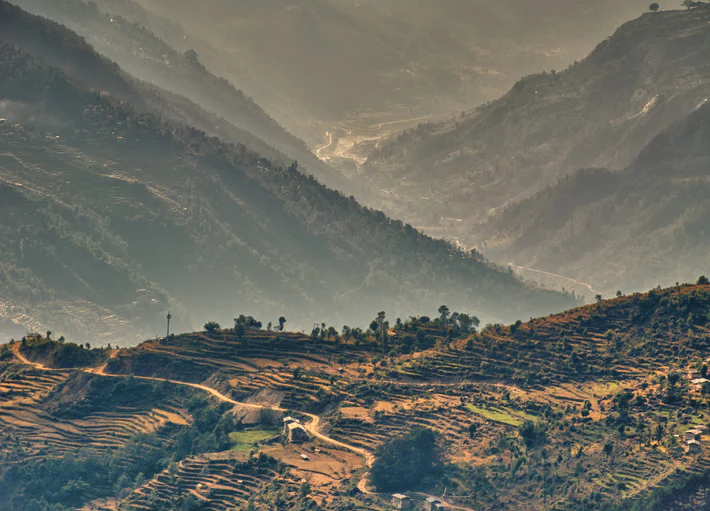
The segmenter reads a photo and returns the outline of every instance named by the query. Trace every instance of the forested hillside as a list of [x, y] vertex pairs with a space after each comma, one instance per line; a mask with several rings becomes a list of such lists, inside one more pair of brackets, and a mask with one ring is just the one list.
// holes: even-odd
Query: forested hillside
[[252, 102], [227, 82], [207, 72], [196, 56], [178, 54], [139, 26], [100, 13], [95, 5], [73, 0], [47, 3], [40, 0], [29, 0], [16, 3], [27, 4], [34, 10], [72, 26], [77, 26], [94, 35], [94, 39], [104, 50], [104, 55], [118, 56], [121, 64], [129, 64], [127, 69], [145, 77], [150, 83], [140, 81], [94, 50], [85, 40], [64, 26], [46, 20], [38, 23], [37, 18], [10, 4], [4, 4], [2, 20], [3, 38], [30, 53], [40, 55], [49, 63], [60, 68], [70, 76], [77, 78], [94, 90], [109, 93], [116, 98], [170, 119], [196, 127], [230, 142], [244, 144], [251, 149], [286, 166], [295, 161], [301, 162], [303, 170], [314, 174], [322, 181], [338, 188], [344, 188], [344, 177], [318, 160], [302, 142], [289, 134]]
[[503, 97], [455, 119], [439, 124], [427, 124], [401, 134], [382, 144], [370, 157], [364, 168], [371, 179], [391, 192], [391, 202], [383, 205], [388, 213], [426, 227], [433, 233], [443, 233], [446, 227], [440, 219], [452, 217], [461, 221], [447, 232], [467, 243], [466, 230], [471, 223], [485, 220], [488, 215], [506, 205], [525, 198], [580, 168], [603, 167], [618, 170], [626, 168], [652, 138], [673, 123], [683, 118], [707, 100], [710, 73], [710, 8], [699, 7], [691, 10], [648, 13], [620, 27], [613, 36], [605, 40], [586, 58], [563, 71], [544, 72], [522, 79]]
[[[283, 154], [292, 161], [297, 161], [320, 179], [342, 188], [344, 184], [333, 170], [327, 168], [308, 148], [305, 143], [290, 134], [241, 91], [227, 81], [209, 72], [199, 60], [199, 55], [193, 51], [179, 52], [139, 24], [128, 21], [120, 16], [102, 12], [94, 2], [87, 3], [82, 0], [15, 0], [15, 4], [30, 12], [44, 16], [65, 25], [87, 40], [97, 52], [115, 62], [128, 73], [168, 91], [184, 96], [211, 113], [221, 117], [240, 130], [266, 143], [262, 144], [244, 137], [246, 143], [262, 154], [266, 144]], [[188, 117], [185, 121], [191, 125], [196, 123]]]
[[[277, 165], [240, 145], [230, 145], [185, 125], [164, 121], [154, 115], [123, 104], [98, 89], [94, 91], [11, 44], [3, 43], [0, 79], [3, 121], [0, 125], [2, 156], [3, 299], [16, 307], [15, 314], [29, 324], [59, 324], [62, 330], [79, 336], [126, 339], [162, 331], [162, 316], [171, 307], [183, 329], [208, 314], [226, 322], [239, 312], [286, 314], [301, 327], [322, 321], [352, 321], [368, 317], [386, 303], [400, 314], [437, 306], [443, 301], [480, 315], [511, 319], [536, 315], [572, 304], [572, 298], [526, 285], [507, 272], [490, 265], [477, 254], [463, 252], [442, 241], [433, 240], [322, 185], [293, 166]], [[36, 17], [36, 31], [4, 32], [30, 50], [31, 33], [38, 34], [38, 54], [44, 54], [52, 37], [50, 62], [67, 62], [62, 52], [76, 49], [76, 76], [87, 61], [97, 66], [92, 80], [115, 79], [115, 65], [92, 54], [81, 39], [69, 45], [66, 32]], [[125, 80], [126, 92], [134, 91]]]
[[710, 246], [707, 241], [710, 211], [710, 104], [706, 104], [653, 139], [626, 171], [618, 172], [596, 169], [582, 170], [529, 199], [509, 207], [490, 221], [478, 232], [479, 242], [485, 244], [489, 255], [499, 260], [513, 261], [518, 265], [574, 276], [591, 284], [598, 290], [610, 295], [620, 288], [636, 289], [688, 279], [710, 268]]

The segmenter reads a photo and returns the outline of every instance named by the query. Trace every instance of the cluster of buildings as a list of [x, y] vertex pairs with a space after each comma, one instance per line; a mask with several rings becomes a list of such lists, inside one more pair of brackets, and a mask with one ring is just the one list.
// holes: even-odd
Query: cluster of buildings
[[701, 444], [700, 442], [702, 435], [707, 434], [708, 430], [708, 427], [703, 425], [698, 425], [686, 431], [684, 439], [686, 446], [686, 452], [691, 453], [695, 453], [700, 452], [701, 448]]
[[[701, 449], [701, 437], [708, 433], [708, 427], [704, 425], [698, 425], [686, 431], [684, 437], [686, 452], [691, 453], [698, 453]], [[691, 370], [687, 373], [687, 377], [690, 381], [690, 383], [696, 391], [700, 391], [704, 384], [709, 383], [710, 380], [704, 377], [700, 371]]]
[[[392, 494], [392, 506], [396, 509], [411, 509], [413, 506], [413, 502], [411, 498], [406, 495], [399, 493]], [[425, 511], [443, 511], [446, 507], [440, 500], [434, 497], [428, 497], [425, 502], [425, 506], [424, 507]]]

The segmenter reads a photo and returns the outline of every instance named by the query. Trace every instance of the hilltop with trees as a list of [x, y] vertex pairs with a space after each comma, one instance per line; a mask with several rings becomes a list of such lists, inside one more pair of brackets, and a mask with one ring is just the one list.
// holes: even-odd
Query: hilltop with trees
[[[320, 326], [309, 336], [262, 326], [267, 321], [239, 314], [230, 329], [211, 324], [206, 331], [148, 341], [132, 349], [81, 348], [95, 358], [74, 365], [78, 370], [62, 369], [55, 355], [73, 343], [54, 341], [51, 334], [4, 346], [0, 364], [0, 509], [65, 509], [86, 504], [124, 509], [197, 509], [201, 506], [306, 509], [325, 505], [337, 511], [361, 507], [375, 511], [388, 509], [391, 491], [405, 492], [420, 506], [429, 495], [441, 495], [448, 505], [464, 508], [525, 509], [592, 510], [703, 509], [710, 482], [707, 431], [699, 431], [699, 451], [688, 451], [685, 437], [706, 423], [709, 387], [701, 382], [708, 368], [703, 349], [710, 331], [710, 286], [703, 275], [697, 283], [620, 297], [527, 322], [474, 328], [463, 314], [442, 304], [432, 317], [412, 317], [389, 322], [383, 310], [369, 328]], [[291, 445], [280, 434], [280, 418], [288, 416], [306, 425], [311, 438], [303, 444]], [[44, 366], [28, 366], [19, 355]]]

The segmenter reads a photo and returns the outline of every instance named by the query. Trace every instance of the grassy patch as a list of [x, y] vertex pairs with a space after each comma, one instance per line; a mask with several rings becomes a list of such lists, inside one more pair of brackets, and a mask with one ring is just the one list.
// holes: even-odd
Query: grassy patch
[[231, 450], [240, 451], [249, 451], [253, 449], [254, 444], [271, 438], [281, 433], [279, 430], [271, 429], [265, 430], [253, 429], [251, 430], [247, 430], [229, 433], [230, 439], [234, 444]]
[[618, 382], [614, 381], [608, 381], [606, 382], [601, 382], [592, 384], [591, 388], [592, 392], [598, 396], [605, 396], [616, 392], [620, 387]]
[[539, 418], [521, 411], [517, 411], [500, 409], [488, 409], [480, 408], [470, 403], [465, 406], [469, 411], [486, 419], [491, 421], [498, 422], [513, 426], [521, 426], [525, 420], [530, 420], [536, 422]]

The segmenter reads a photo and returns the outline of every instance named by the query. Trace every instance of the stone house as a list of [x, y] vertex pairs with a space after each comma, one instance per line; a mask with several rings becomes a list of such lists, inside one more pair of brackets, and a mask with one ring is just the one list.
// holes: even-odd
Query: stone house
[[446, 508], [441, 501], [434, 497], [428, 497], [425, 502], [425, 507], [426, 511], [440, 511]]
[[700, 452], [701, 448], [701, 445], [699, 441], [695, 440], [688, 440], [686, 443], [686, 452], [691, 454]]
[[290, 443], [301, 443], [309, 441], [309, 436], [307, 432], [303, 426], [298, 422], [291, 422], [286, 426], [287, 430], [287, 438]]
[[411, 500], [408, 496], [398, 493], [392, 494], [392, 504], [394, 508], [399, 509], [407, 509], [411, 508], [412, 504]]

